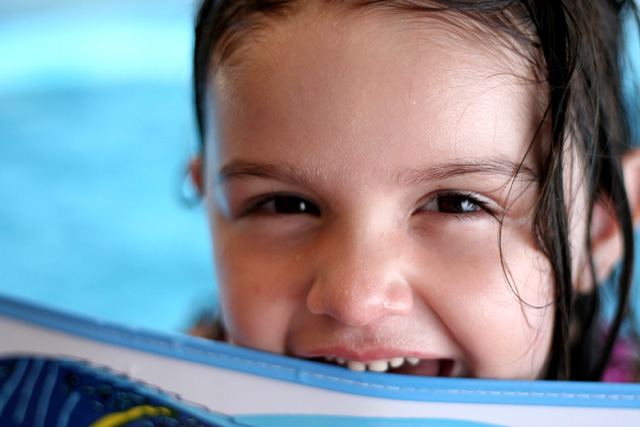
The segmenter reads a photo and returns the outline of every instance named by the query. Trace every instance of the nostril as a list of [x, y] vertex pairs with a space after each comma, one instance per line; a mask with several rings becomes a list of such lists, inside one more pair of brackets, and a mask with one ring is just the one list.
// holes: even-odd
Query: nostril
[[306, 303], [307, 307], [311, 313], [316, 314], [325, 314], [324, 305], [322, 301], [322, 296], [315, 285], [310, 291], [307, 296]]

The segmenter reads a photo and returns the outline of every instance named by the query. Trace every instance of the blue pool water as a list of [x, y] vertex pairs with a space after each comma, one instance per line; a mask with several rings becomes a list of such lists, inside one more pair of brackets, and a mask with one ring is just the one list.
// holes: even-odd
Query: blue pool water
[[96, 2], [52, 5], [0, 15], [0, 128], [0, 292], [20, 296], [70, 310], [147, 327], [173, 330], [185, 327], [201, 300], [215, 296], [205, 215], [201, 207], [188, 208], [181, 203], [180, 192], [186, 162], [194, 150], [196, 138], [191, 106], [190, 65], [193, 4], [185, 1], [142, 1], [130, 2]]
[[186, 208], [179, 197], [185, 167], [196, 145], [190, 88], [193, 0], [122, 0], [83, 2], [76, 0], [4, 0], [0, 7], [0, 221], [0, 293], [17, 296], [82, 313], [156, 329], [175, 330], [184, 328], [199, 307], [215, 297], [207, 225], [202, 207]]

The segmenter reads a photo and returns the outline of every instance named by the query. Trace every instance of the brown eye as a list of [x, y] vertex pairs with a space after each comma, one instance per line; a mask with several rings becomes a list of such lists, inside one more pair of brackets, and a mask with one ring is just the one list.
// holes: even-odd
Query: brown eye
[[439, 211], [445, 213], [469, 213], [477, 211], [481, 208], [473, 201], [467, 197], [463, 196], [442, 196], [437, 199]]
[[261, 203], [253, 209], [255, 211], [276, 214], [307, 214], [317, 216], [321, 215], [319, 209], [312, 203], [299, 197], [293, 196], [273, 196]]
[[435, 196], [425, 205], [419, 210], [423, 212], [437, 212], [449, 214], [470, 214], [484, 209], [484, 204], [467, 194], [461, 193], [442, 193]]

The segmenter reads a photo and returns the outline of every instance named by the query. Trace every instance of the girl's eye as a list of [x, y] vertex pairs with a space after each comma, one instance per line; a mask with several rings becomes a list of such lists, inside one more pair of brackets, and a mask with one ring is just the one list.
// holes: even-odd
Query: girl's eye
[[307, 214], [317, 216], [321, 215], [319, 209], [312, 203], [306, 200], [296, 196], [278, 195], [271, 196], [255, 205], [250, 210], [250, 212], [255, 212], [271, 214]]
[[442, 193], [435, 196], [419, 209], [422, 212], [437, 212], [449, 214], [470, 214], [481, 210], [485, 210], [485, 204], [468, 194], [462, 193]]

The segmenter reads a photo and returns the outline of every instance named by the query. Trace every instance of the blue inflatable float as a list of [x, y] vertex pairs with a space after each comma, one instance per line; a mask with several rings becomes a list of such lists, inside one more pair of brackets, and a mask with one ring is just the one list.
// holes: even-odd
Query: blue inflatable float
[[0, 423], [4, 426], [284, 426], [480, 426], [601, 425], [637, 426], [640, 419], [640, 384], [616, 384], [534, 381], [510, 381], [421, 377], [349, 371], [345, 368], [254, 351], [176, 333], [151, 332], [112, 324], [34, 305], [12, 298], [0, 297]]

